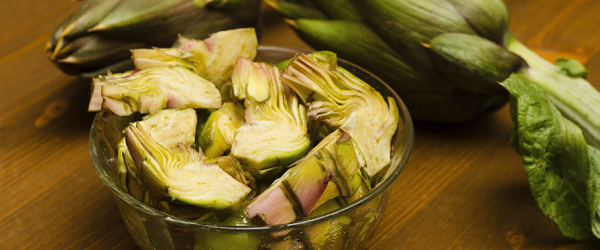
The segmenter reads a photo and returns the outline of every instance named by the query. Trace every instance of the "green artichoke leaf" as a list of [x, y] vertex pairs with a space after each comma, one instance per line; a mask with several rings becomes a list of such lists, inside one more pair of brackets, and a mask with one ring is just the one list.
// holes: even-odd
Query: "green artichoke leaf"
[[237, 98], [243, 99], [246, 107], [245, 114], [245, 123], [237, 129], [232, 143], [231, 154], [239, 160], [245, 168], [253, 174], [259, 180], [267, 175], [263, 172], [272, 168], [286, 167], [303, 156], [309, 150], [310, 142], [307, 133], [307, 125], [305, 107], [298, 103], [296, 96], [287, 92], [279, 78], [279, 72], [276, 67], [270, 67], [263, 63], [255, 63], [247, 58], [240, 57], [236, 63], [232, 79], [234, 93]]
[[[307, 227], [303, 229], [303, 234], [306, 242], [311, 242], [307, 245], [312, 245], [314, 249], [344, 249], [349, 237], [347, 230], [347, 226], [352, 223], [352, 219], [348, 215], [343, 215], [338, 217], [313, 225]], [[329, 200], [309, 215], [308, 217], [313, 217], [327, 213], [335, 210], [341, 208], [340, 204], [335, 200]]]
[[[222, 250], [256, 250], [262, 241], [260, 235], [255, 233], [238, 233], [240, 232], [228, 233], [219, 231], [217, 232], [212, 232], [208, 231], [196, 235], [194, 246], [195, 250], [217, 249]], [[256, 226], [243, 212], [238, 211], [221, 222], [209, 219], [204, 221], [205, 222], [225, 226]]]
[[461, 0], [448, 0], [465, 19], [469, 24], [477, 33], [481, 37], [488, 39], [499, 45], [503, 45], [504, 36], [509, 24], [509, 15], [503, 0], [471, 0], [467, 1]]
[[221, 108], [210, 115], [203, 128], [198, 134], [197, 143], [207, 158], [213, 158], [227, 154], [230, 152], [236, 130], [238, 129], [245, 120], [244, 118], [245, 112], [243, 105], [239, 103], [226, 102], [222, 104]]
[[[315, 101], [305, 100], [310, 103], [307, 115], [322, 121], [330, 126], [342, 128], [355, 140], [366, 159], [367, 165], [366, 170], [369, 176], [373, 176], [390, 164], [390, 157], [391, 141], [399, 122], [399, 111], [393, 98], [388, 97], [389, 106], [379, 92], [341, 67], [334, 70], [329, 70], [303, 54], [297, 54], [282, 74], [282, 81], [293, 89], [309, 89], [315, 92], [309, 96]], [[307, 95], [298, 93], [301, 97]]]
[[211, 211], [226, 211], [233, 213], [239, 209], [251, 189], [238, 181], [225, 172], [215, 164], [207, 164], [197, 152], [188, 146], [181, 146], [174, 148], [167, 148], [160, 145], [137, 123], [133, 123], [126, 131], [126, 142], [135, 164], [139, 170], [143, 184], [152, 195], [158, 199], [171, 201], [184, 205], [191, 205]]
[[286, 16], [286, 17], [295, 19], [299, 18], [320, 19], [327, 19], [327, 16], [321, 11], [313, 6], [302, 4], [304, 3], [298, 3], [291, 1], [269, 0], [264, 0], [264, 2], [270, 6]]
[[221, 104], [221, 96], [219, 90], [211, 83], [186, 68], [169, 66], [171, 67], [156, 67], [99, 77], [93, 80], [92, 96], [88, 111], [109, 110], [120, 116], [126, 116], [138, 111], [143, 114], [148, 113], [155, 113], [163, 109], [202, 108], [219, 108]]
[[314, 0], [315, 3], [322, 11], [326, 13], [329, 18], [334, 19], [348, 20], [357, 21], [361, 21], [361, 15], [359, 11], [356, 6], [352, 4], [352, 0]]
[[112, 63], [129, 58], [130, 54], [129, 50], [133, 48], [140, 48], [148, 46], [144, 43], [136, 42], [124, 41], [116, 39], [106, 38], [96, 35], [89, 35], [77, 39], [58, 50], [52, 55], [54, 60], [58, 63], [70, 65], [77, 65], [81, 67], [92, 68], [103, 66]]
[[439, 71], [445, 76], [447, 80], [462, 89], [476, 93], [492, 95], [492, 94], [505, 95], [506, 91], [503, 87], [498, 84], [526, 64], [523, 59], [504, 48], [482, 37], [473, 35], [457, 33], [445, 33], [434, 38], [427, 47], [431, 48], [432, 54], [432, 58], [438, 67]]
[[598, 238], [600, 234], [600, 222], [598, 215], [598, 209], [600, 202], [600, 151], [586, 143], [581, 131], [575, 124], [563, 117], [558, 109], [552, 104], [543, 88], [515, 74], [501, 84], [511, 93], [511, 116], [513, 121], [512, 144], [523, 159], [523, 163], [533, 197], [544, 214], [554, 221], [563, 235], [580, 240]]

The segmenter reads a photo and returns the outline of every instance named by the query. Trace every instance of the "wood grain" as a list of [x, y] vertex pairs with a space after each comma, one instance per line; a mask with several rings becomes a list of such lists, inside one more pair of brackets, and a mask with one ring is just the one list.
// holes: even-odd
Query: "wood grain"
[[[89, 155], [88, 136], [93, 114], [86, 112], [90, 89], [88, 85], [59, 71], [46, 58], [42, 48], [52, 29], [77, 8], [81, 3], [64, 0], [0, 1], [0, 101], [0, 249], [137, 249], [124, 227], [111, 193], [102, 183], [94, 169]], [[392, 194], [376, 235], [368, 245], [368, 249], [600, 249], [599, 242], [578, 242], [562, 237], [553, 222], [543, 216], [531, 196], [520, 158], [509, 144], [511, 123], [507, 108], [505, 107], [492, 114], [468, 123], [446, 126], [417, 124], [413, 154], [407, 167], [393, 186]], [[598, 88], [600, 81], [600, 22], [600, 2], [595, 0], [505, 0], [512, 17], [511, 29], [519, 39], [549, 60], [562, 56], [574, 57], [584, 62], [591, 72], [588, 80]], [[261, 44], [293, 47], [307, 49], [308, 45], [300, 41], [275, 11], [265, 8], [265, 30]]]

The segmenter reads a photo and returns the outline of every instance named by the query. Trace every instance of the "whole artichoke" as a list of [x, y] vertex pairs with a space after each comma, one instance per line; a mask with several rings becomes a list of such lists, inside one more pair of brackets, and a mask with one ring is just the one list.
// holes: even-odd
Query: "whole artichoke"
[[78, 11], [64, 21], [51, 35], [46, 45], [46, 53], [50, 59], [60, 69], [66, 73], [88, 79], [95, 76], [107, 73], [107, 69], [114, 73], [122, 72], [133, 68], [130, 50], [138, 48], [161, 47], [169, 47], [175, 44], [179, 35], [195, 39], [203, 39], [218, 31], [246, 27], [253, 27], [257, 24], [260, 0], [172, 0], [168, 1], [158, 0], [87, 0]]
[[576, 123], [583, 131], [589, 144], [600, 147], [600, 93], [583, 78], [587, 72], [579, 63], [572, 60], [559, 60], [556, 65], [546, 61], [515, 39], [508, 29], [509, 17], [506, 7], [501, 0], [283, 0], [263, 0], [285, 15], [300, 37], [316, 49], [336, 52], [340, 57], [356, 63], [380, 77], [396, 90], [408, 107], [412, 117], [417, 120], [448, 123], [466, 121], [504, 104], [508, 98], [507, 92], [498, 84], [514, 73], [543, 87], [554, 104], [560, 109], [564, 116]]

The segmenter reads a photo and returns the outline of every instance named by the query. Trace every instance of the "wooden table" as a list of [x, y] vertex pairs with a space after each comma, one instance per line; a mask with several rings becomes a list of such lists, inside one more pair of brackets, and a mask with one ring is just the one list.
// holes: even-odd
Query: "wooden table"
[[[93, 168], [88, 147], [88, 133], [94, 114], [86, 111], [90, 90], [88, 85], [57, 70], [46, 58], [42, 49], [52, 29], [78, 7], [80, 3], [64, 0], [0, 1], [0, 249], [136, 249], [126, 230], [109, 189], [105, 187]], [[407, 167], [393, 186], [393, 193], [376, 236], [368, 245], [370, 249], [600, 249], [600, 242], [578, 242], [562, 237], [553, 222], [543, 216], [531, 197], [520, 158], [509, 144], [511, 124], [507, 108], [472, 122], [449, 126], [417, 126], [413, 154]], [[600, 83], [600, 0], [506, 0], [512, 18], [511, 28], [519, 39], [549, 60], [562, 56], [574, 57], [584, 62], [591, 72], [588, 80], [598, 88]], [[261, 44], [307, 48], [273, 10], [266, 10], [267, 30]]]

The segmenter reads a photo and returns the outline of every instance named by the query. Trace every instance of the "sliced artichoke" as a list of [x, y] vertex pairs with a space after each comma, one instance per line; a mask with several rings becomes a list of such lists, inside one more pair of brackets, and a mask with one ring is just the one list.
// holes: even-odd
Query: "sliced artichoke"
[[136, 67], [141, 69], [145, 68], [170, 65], [186, 67], [212, 82], [219, 88], [230, 79], [237, 57], [255, 58], [258, 45], [256, 34], [254, 28], [244, 28], [217, 32], [213, 34], [208, 38], [204, 40], [198, 40], [185, 38], [180, 36], [179, 41], [180, 44], [178, 48], [156, 49], [140, 49], [132, 50], [133, 58]]
[[257, 184], [254, 178], [249, 172], [245, 170], [236, 158], [232, 156], [223, 156], [219, 157], [205, 160], [207, 164], [217, 164], [222, 170], [241, 183], [245, 184], [254, 190], [257, 190]]
[[244, 107], [240, 104], [227, 102], [223, 104], [221, 108], [210, 115], [203, 128], [199, 134], [198, 133], [197, 143], [204, 153], [207, 158], [214, 158], [226, 154], [230, 151], [234, 136], [236, 131], [244, 121]]
[[276, 67], [270, 67], [262, 63], [254, 63], [249, 59], [240, 57], [236, 64], [232, 80], [235, 97], [245, 100], [246, 112], [246, 122], [237, 129], [232, 145], [231, 154], [240, 160], [244, 167], [249, 171], [259, 180], [271, 179], [281, 173], [283, 169], [304, 155], [309, 149], [310, 141], [307, 135], [307, 124], [304, 106], [298, 103], [297, 98], [286, 90], [279, 79], [279, 73]]
[[399, 122], [399, 111], [393, 98], [388, 97], [389, 106], [385, 101], [383, 97], [373, 88], [341, 67], [330, 69], [334, 63], [324, 63], [326, 59], [334, 60], [328, 51], [327, 56], [320, 56], [318, 62], [303, 54], [298, 54], [290, 63], [283, 73], [281, 79], [297, 93], [305, 103], [310, 103], [307, 114], [311, 117], [318, 119], [331, 126], [343, 128], [355, 140], [366, 159], [367, 163], [366, 170], [369, 176], [373, 176], [390, 164], [391, 141]]
[[233, 178], [214, 164], [206, 164], [197, 152], [190, 147], [181, 146], [174, 148], [165, 148], [152, 139], [139, 123], [134, 123], [126, 130], [126, 142], [135, 164], [140, 173], [142, 182], [149, 192], [159, 200], [166, 200], [186, 205], [192, 205], [212, 211], [227, 211], [234, 212], [239, 208], [251, 189]]
[[[303, 229], [303, 235], [307, 237], [305, 241], [311, 243], [307, 245], [312, 245], [314, 249], [344, 249], [345, 243], [349, 240], [348, 237], [347, 226], [353, 221], [348, 215], [344, 215], [313, 225], [309, 226]], [[306, 217], [315, 217], [336, 210], [342, 206], [335, 200], [330, 200], [321, 206], [309, 215]]]
[[[359, 188], [365, 181], [361, 170], [364, 159], [348, 134], [339, 129], [328, 136], [309, 152], [307, 156], [290, 169], [268, 189], [250, 202], [245, 209], [246, 214], [251, 218], [255, 218], [259, 222], [269, 224], [280, 224], [287, 223], [306, 216], [314, 211], [321, 205], [340, 196], [349, 197], [353, 196]], [[342, 158], [354, 158], [353, 160]]]
[[109, 110], [120, 116], [130, 115], [137, 111], [141, 113], [155, 113], [163, 109], [202, 108], [219, 108], [221, 104], [221, 96], [219, 90], [215, 88], [214, 84], [200, 77], [191, 71], [182, 67], [171, 66], [167, 67], [157, 67], [100, 77], [93, 80], [93, 91], [89, 107], [89, 111]]
[[[142, 120], [138, 122], [145, 130], [149, 132], [152, 138], [161, 145], [167, 148], [171, 148], [180, 145], [191, 146], [194, 142], [194, 138], [197, 120], [196, 112], [192, 109], [183, 109], [181, 110], [162, 110], [155, 113], [144, 116]], [[117, 166], [119, 171], [121, 183], [126, 183], [130, 187], [130, 178], [137, 183], [137, 185], [143, 189], [143, 185], [140, 179], [138, 171], [129, 152], [124, 137], [118, 145], [117, 162]], [[125, 189], [130, 191], [129, 188]]]

